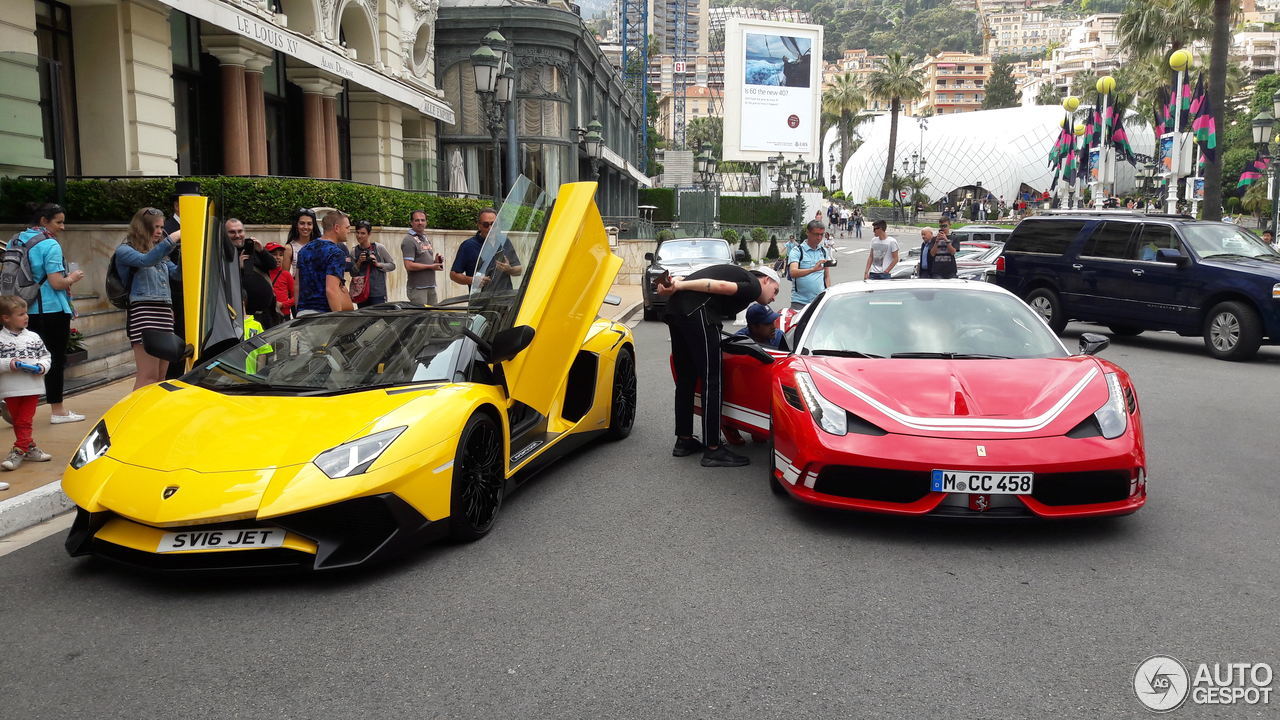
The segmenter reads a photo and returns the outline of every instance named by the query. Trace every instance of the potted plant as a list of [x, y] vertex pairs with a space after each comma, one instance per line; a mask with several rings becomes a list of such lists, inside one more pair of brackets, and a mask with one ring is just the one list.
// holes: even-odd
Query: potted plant
[[72, 327], [68, 337], [66, 348], [67, 356], [66, 364], [69, 366], [81, 363], [88, 359], [88, 351], [84, 344], [84, 334]]

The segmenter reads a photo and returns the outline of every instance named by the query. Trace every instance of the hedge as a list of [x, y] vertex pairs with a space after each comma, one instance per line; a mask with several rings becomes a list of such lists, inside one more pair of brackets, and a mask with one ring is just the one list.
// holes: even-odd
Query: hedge
[[[190, 179], [199, 183], [201, 191], [219, 203], [222, 214], [236, 217], [250, 224], [290, 224], [293, 212], [302, 207], [334, 207], [351, 214], [354, 220], [367, 220], [376, 226], [408, 226], [411, 210], [424, 209], [429, 213], [431, 228], [465, 230], [474, 229], [478, 211], [493, 204], [487, 199], [445, 197], [423, 193], [348, 182], [298, 178], [200, 177]], [[125, 223], [140, 207], [151, 206], [170, 212], [168, 199], [178, 178], [142, 178], [68, 180], [65, 205], [69, 223]], [[54, 184], [45, 180], [0, 178], [0, 222], [22, 223], [28, 221], [27, 203], [52, 202], [55, 194]]]
[[767, 196], [721, 196], [720, 201], [720, 221], [725, 224], [757, 226], [791, 226], [795, 221], [795, 199], [788, 197], [776, 200]]
[[675, 219], [676, 191], [672, 188], [643, 188], [639, 190], [638, 199], [638, 205], [651, 205], [657, 208], [653, 212], [653, 220], [659, 222], [670, 222]]

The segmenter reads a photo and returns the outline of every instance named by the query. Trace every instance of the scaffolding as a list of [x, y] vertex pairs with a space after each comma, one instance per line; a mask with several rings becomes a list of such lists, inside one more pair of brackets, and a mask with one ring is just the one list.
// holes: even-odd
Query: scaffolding
[[647, 157], [649, 87], [647, 77], [649, 62], [649, 42], [648, 38], [649, 16], [647, 0], [619, 0], [619, 15], [621, 22], [622, 67], [624, 83], [640, 104], [642, 116], [638, 131], [637, 146], [639, 150], [638, 161], [642, 171], [647, 171]]

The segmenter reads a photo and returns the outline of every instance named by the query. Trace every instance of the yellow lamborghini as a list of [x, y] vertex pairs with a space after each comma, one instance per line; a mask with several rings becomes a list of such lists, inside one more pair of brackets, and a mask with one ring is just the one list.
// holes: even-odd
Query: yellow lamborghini
[[[478, 259], [476, 273], [486, 277], [468, 296], [432, 307], [390, 303], [361, 310], [305, 316], [193, 361], [183, 377], [137, 390], [113, 407], [88, 433], [64, 475], [63, 488], [79, 509], [65, 546], [72, 556], [94, 555], [138, 566], [167, 570], [298, 568], [323, 570], [355, 566], [443, 535], [464, 542], [482, 537], [495, 525], [505, 494], [556, 458], [596, 437], [621, 439], [630, 433], [636, 408], [635, 352], [628, 327], [597, 317], [622, 260], [612, 253], [594, 197], [595, 183], [565, 184], [554, 203], [523, 178], [501, 209]], [[216, 264], [219, 232], [209, 231], [203, 248], [183, 247], [184, 273], [200, 286], [186, 317], [197, 347], [208, 347], [217, 324], [226, 324], [227, 306], [210, 308], [209, 264]], [[206, 198], [183, 198], [180, 212], [186, 229], [219, 227]], [[180, 358], [184, 349], [175, 336], [147, 337], [148, 349]]]

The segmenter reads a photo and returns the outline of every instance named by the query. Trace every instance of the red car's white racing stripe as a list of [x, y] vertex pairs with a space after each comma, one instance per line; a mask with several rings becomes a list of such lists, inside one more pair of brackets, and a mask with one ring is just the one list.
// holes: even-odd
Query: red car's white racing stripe
[[917, 417], [896, 411], [847, 383], [824, 369], [815, 367], [813, 371], [861, 399], [886, 416], [905, 426], [921, 430], [945, 432], [970, 432], [977, 431], [1007, 433], [1024, 433], [1042, 429], [1052, 422], [1069, 407], [1099, 373], [1097, 367], [1091, 367], [1078, 383], [1063, 395], [1061, 399], [1045, 412], [1034, 418], [1010, 419], [986, 418], [974, 419]]

